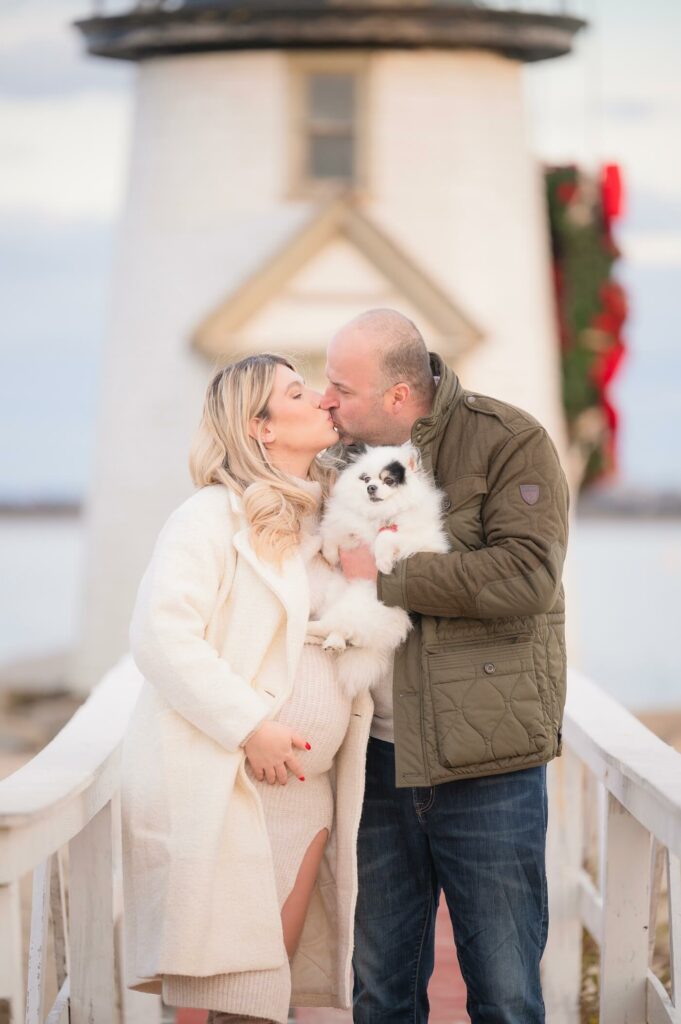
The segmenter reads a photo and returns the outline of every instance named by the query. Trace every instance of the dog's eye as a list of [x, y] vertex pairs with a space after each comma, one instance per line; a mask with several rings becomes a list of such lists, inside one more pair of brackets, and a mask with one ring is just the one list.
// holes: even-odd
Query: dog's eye
[[370, 478], [367, 474], [361, 474], [359, 478], [362, 482], [368, 482]]
[[387, 476], [383, 478], [383, 484], [384, 482], [387, 486], [391, 487], [395, 485], [395, 481], [392, 477]]

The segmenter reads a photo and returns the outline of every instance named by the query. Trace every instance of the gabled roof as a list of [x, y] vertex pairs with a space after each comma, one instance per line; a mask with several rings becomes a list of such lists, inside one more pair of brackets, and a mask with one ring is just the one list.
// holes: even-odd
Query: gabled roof
[[269, 302], [279, 295], [291, 279], [317, 256], [326, 246], [339, 239], [347, 241], [389, 281], [397, 293], [431, 323], [439, 336], [432, 343], [439, 342], [446, 358], [454, 358], [479, 341], [483, 335], [442, 287], [432, 280], [426, 272], [356, 206], [350, 197], [338, 196], [317, 207], [307, 223], [293, 231], [289, 239], [269, 256], [241, 284], [231, 291], [197, 329], [192, 338], [193, 345], [205, 354], [214, 357], [225, 354], [234, 335]]

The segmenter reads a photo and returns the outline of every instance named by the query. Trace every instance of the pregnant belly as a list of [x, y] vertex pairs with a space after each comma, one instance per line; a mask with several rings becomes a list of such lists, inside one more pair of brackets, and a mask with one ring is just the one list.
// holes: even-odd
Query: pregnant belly
[[313, 644], [306, 644], [302, 652], [292, 692], [277, 714], [277, 720], [289, 726], [311, 745], [311, 750], [296, 751], [306, 776], [326, 772], [331, 768], [334, 757], [342, 743], [347, 730], [350, 716], [351, 702], [336, 679], [334, 655]]

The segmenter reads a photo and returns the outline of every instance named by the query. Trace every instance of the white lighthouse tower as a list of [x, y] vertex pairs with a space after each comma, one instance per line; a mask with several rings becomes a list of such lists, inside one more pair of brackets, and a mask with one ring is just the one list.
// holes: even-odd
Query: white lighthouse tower
[[137, 62], [136, 104], [127, 196], [119, 237], [101, 392], [96, 469], [89, 498], [84, 617], [75, 675], [78, 686], [88, 689], [127, 647], [127, 627], [137, 585], [164, 517], [191, 491], [186, 458], [214, 359], [266, 348], [302, 358], [309, 376], [321, 382], [324, 347], [334, 329], [355, 314], [373, 306], [394, 306], [416, 321], [431, 348], [440, 352], [470, 386], [522, 406], [541, 418], [560, 447], [564, 442], [557, 332], [552, 300], [548, 233], [541, 176], [529, 149], [522, 83], [523, 63], [566, 54], [582, 21], [561, 13], [524, 13], [461, 0], [166, 0], [114, 15], [105, 9], [78, 24], [91, 54]]

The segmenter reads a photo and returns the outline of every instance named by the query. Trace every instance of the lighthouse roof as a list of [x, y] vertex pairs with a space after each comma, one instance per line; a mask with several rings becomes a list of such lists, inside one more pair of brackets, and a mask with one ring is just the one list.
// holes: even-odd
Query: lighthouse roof
[[533, 62], [569, 53], [575, 34], [586, 24], [583, 20], [563, 13], [564, 3], [559, 13], [492, 8], [469, 0], [183, 0], [147, 0], [125, 13], [99, 13], [76, 22], [91, 54], [135, 61], [159, 55], [221, 50], [266, 49], [347, 48], [366, 49], [389, 48], [486, 49], [520, 61]]

